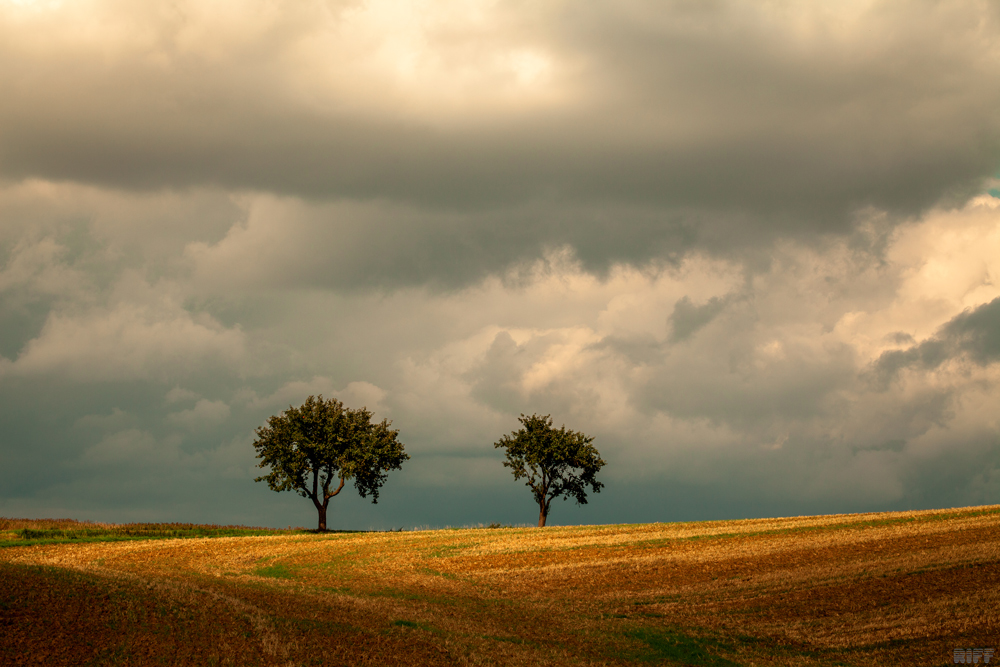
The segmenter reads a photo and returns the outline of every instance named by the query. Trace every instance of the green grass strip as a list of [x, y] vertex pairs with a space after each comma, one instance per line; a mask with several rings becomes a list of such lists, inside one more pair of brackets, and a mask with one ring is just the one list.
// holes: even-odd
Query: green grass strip
[[673, 663], [685, 665], [711, 667], [739, 667], [739, 665], [717, 654], [713, 649], [725, 648], [720, 642], [710, 639], [693, 637], [675, 630], [662, 630], [646, 628], [640, 628], [625, 632], [625, 636], [639, 641], [645, 644], [645, 649], [630, 657], [632, 661], [641, 662]]

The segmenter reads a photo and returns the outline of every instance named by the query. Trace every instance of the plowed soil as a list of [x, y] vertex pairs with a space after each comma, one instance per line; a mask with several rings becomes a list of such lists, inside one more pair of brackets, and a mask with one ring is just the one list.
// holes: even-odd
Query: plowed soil
[[45, 545], [0, 549], [0, 664], [333, 665], [620, 665], [624, 664], [743, 665], [950, 665], [956, 648], [1000, 648], [1000, 506], [952, 510], [700, 523], [297, 535]]

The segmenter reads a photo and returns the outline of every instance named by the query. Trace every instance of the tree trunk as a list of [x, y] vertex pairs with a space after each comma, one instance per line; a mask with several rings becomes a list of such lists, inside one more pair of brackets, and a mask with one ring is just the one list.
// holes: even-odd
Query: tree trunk
[[325, 503], [324, 504], [316, 503], [318, 514], [318, 532], [325, 532], [327, 529], [327, 507]]
[[551, 500], [548, 496], [549, 486], [550, 481], [544, 469], [543, 469], [541, 483], [537, 486], [532, 486], [533, 491], [535, 491], [535, 498], [539, 505], [539, 520], [538, 527], [544, 527], [546, 522], [549, 506]]

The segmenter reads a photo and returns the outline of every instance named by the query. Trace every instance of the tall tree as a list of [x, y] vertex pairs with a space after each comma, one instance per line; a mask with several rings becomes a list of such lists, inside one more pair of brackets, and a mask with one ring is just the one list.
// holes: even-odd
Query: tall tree
[[528, 418], [522, 413], [519, 419], [523, 427], [504, 437], [493, 446], [506, 449], [506, 459], [503, 465], [511, 469], [516, 479], [527, 478], [526, 484], [532, 491], [539, 508], [539, 527], [545, 526], [552, 500], [561, 496], [565, 498], [574, 497], [579, 505], [587, 503], [587, 485], [597, 494], [604, 485], [596, 480], [595, 475], [606, 463], [592, 444], [594, 438], [579, 432], [567, 430], [564, 424], [560, 429], [553, 429], [551, 415], [539, 416], [534, 414]]
[[371, 495], [373, 503], [377, 503], [380, 488], [385, 483], [389, 471], [401, 469], [402, 462], [410, 458], [397, 438], [398, 430], [390, 430], [388, 420], [372, 424], [372, 413], [365, 408], [354, 410], [347, 408], [337, 399], [324, 400], [321, 394], [319, 398], [310, 395], [303, 405], [297, 408], [291, 406], [280, 415], [270, 417], [266, 425], [256, 430], [257, 439], [254, 443], [260, 468], [270, 467], [269, 473], [254, 480], [267, 482], [273, 491], [292, 490], [312, 501], [318, 513], [318, 531], [327, 531], [327, 509], [330, 499], [340, 493], [346, 482], [353, 479], [355, 487], [362, 499]]

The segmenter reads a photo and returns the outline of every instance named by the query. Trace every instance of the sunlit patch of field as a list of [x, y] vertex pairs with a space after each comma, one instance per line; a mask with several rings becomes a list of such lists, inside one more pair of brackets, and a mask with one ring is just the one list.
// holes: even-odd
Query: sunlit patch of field
[[584, 665], [611, 664], [762, 665], [950, 665], [955, 647], [1000, 647], [1000, 506], [937, 511], [668, 524], [327, 534], [289, 533], [252, 536], [38, 545], [0, 549], [0, 664], [60, 663], [60, 652], [89, 640], [87, 660], [126, 664], [194, 664], [327, 665], [358, 664]]

